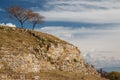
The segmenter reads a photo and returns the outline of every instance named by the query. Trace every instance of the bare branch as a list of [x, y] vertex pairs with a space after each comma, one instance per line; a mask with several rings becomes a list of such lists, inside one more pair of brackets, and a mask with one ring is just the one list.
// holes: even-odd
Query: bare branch
[[8, 7], [7, 12], [9, 13], [9, 17], [14, 20], [18, 21], [21, 25], [22, 29], [23, 27], [23, 23], [25, 23], [27, 21], [31, 22], [33, 25], [33, 30], [37, 23], [38, 24], [39, 24], [43, 22], [44, 17], [37, 13], [35, 13], [31, 10], [26, 10], [21, 7], [17, 6], [10, 6], [12, 7]]
[[20, 22], [22, 28], [23, 28], [23, 24], [26, 20], [27, 21], [28, 18], [26, 17], [27, 13], [27, 11], [21, 7], [17, 6], [12, 6], [7, 8], [7, 12], [9, 13], [9, 17], [12, 19], [17, 21]]
[[43, 22], [44, 17], [37, 13], [32, 13], [32, 15], [30, 16], [33, 16], [29, 19], [29, 23], [30, 21], [33, 25], [32, 31], [34, 29], [36, 25], [44, 22], [44, 20]]

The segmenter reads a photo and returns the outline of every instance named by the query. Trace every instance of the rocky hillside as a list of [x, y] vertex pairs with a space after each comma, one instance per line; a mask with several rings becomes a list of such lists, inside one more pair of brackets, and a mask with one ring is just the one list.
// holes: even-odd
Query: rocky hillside
[[102, 78], [101, 78], [99, 74], [91, 67], [84, 63], [84, 61], [81, 57], [80, 52], [77, 48], [71, 44], [57, 38], [51, 35], [39, 32], [29, 30], [25, 29], [12, 28], [3, 26], [0, 26], [0, 80], [106, 80]]

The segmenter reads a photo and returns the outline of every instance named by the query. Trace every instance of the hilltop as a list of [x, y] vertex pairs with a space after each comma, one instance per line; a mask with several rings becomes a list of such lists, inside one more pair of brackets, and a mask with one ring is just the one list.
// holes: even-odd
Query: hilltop
[[77, 47], [67, 42], [60, 39], [49, 34], [44, 33], [30, 30], [26, 29], [12, 28], [5, 26], [0, 26], [0, 80], [44, 80], [106, 80], [102, 78], [101, 78], [94, 68], [86, 64], [81, 56], [81, 54]]

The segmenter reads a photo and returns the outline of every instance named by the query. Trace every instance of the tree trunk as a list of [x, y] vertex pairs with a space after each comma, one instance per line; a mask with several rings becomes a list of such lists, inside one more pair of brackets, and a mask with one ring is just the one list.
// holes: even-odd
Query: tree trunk
[[23, 26], [23, 22], [20, 22], [21, 26], [21, 28], [25, 28]]
[[32, 30], [34, 30], [36, 24], [33, 24]]

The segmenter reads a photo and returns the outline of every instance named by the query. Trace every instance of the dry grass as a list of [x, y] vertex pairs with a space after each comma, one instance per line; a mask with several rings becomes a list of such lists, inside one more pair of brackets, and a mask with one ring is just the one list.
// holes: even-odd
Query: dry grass
[[[35, 31], [27, 30], [23, 29], [13, 28], [2, 26], [0, 26], [0, 47], [1, 47], [3, 43], [7, 45], [3, 45], [6, 46], [12, 46], [14, 49], [14, 45], [19, 46], [22, 44], [25, 44], [21, 46], [25, 47], [23, 46], [26, 45], [28, 46], [29, 45], [37, 46], [39, 43], [41, 46], [41, 42], [44, 46], [44, 44], [48, 44], [52, 42], [52, 43], [56, 44], [57, 43], [62, 43], [66, 44], [67, 42], [64, 41], [59, 39], [59, 38], [53, 36], [45, 33]], [[36, 40], [39, 39], [39, 41]]]
[[[15, 55], [27, 53], [31, 53], [33, 52], [29, 50], [28, 47], [33, 47], [34, 51], [37, 51], [37, 48], [35, 48], [39, 45], [40, 47], [44, 46], [46, 49], [45, 50], [47, 51], [47, 47], [45, 47], [45, 45], [50, 45], [48, 44], [52, 43], [56, 45], [59, 43], [66, 44], [70, 44], [66, 42], [55, 37], [51, 35], [40, 32], [33, 31], [29, 30], [14, 28], [7, 27], [3, 26], [0, 26], [0, 58], [5, 54], [1, 52], [5, 50], [11, 52], [12, 52], [12, 55], [14, 52], [14, 56]], [[25, 75], [25, 78], [30, 80], [34, 80], [34, 76], [39, 76], [40, 78], [40, 80], [101, 80], [101, 78], [99, 77], [97, 77], [93, 75], [86, 75], [82, 73], [69, 72], [61, 71], [53, 71], [55, 70], [49, 71], [41, 71], [38, 73], [26, 73], [26, 74], [10, 72], [11, 71], [7, 69], [7, 66], [6, 68], [6, 72], [5, 69], [1, 70], [0, 73], [0, 77], [3, 74], [8, 73], [6, 74], [12, 78], [12, 80], [20, 79], [20, 75]], [[76, 61], [78, 60], [74, 59], [75, 62], [78, 62]], [[0, 80], [2, 80], [1, 78]]]
[[87, 75], [80, 73], [69, 72], [61, 71], [55, 71], [51, 70], [53, 71], [41, 71], [38, 73], [28, 73], [24, 74], [20, 73], [16, 73], [12, 74], [14, 73], [10, 74], [12, 73], [7, 74], [11, 79], [12, 77], [12, 80], [20, 79], [20, 76], [23, 75], [26, 80], [35, 80], [35, 76], [39, 77], [39, 80], [105, 80], [100, 78], [101, 77], [96, 77], [93, 75]]

